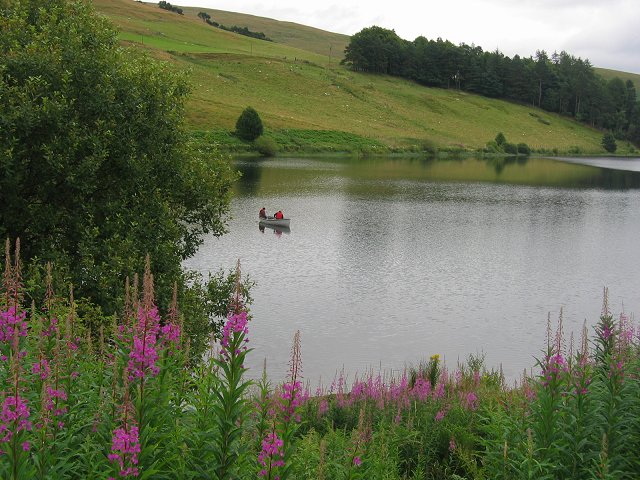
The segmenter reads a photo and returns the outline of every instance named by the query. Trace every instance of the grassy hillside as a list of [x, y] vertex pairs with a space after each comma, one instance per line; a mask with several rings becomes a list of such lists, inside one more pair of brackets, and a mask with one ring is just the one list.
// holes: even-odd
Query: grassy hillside
[[121, 31], [121, 40], [172, 62], [179, 68], [190, 68], [193, 92], [187, 107], [187, 125], [194, 130], [232, 130], [241, 111], [249, 104], [260, 113], [268, 132], [280, 135], [287, 129], [340, 131], [370, 139], [373, 151], [381, 145], [396, 148], [420, 148], [425, 144], [434, 144], [439, 148], [480, 148], [501, 130], [512, 143], [524, 142], [536, 149], [600, 153], [602, 133], [562, 117], [530, 107], [477, 96], [460, 91], [428, 88], [397, 78], [356, 73], [340, 66], [336, 56], [330, 57], [323, 46], [344, 37], [297, 25], [258, 17], [207, 10], [213, 19], [227, 26], [236, 25], [263, 32], [276, 42], [267, 42], [242, 36], [211, 27], [197, 17], [199, 8], [186, 8], [183, 16], [160, 9], [157, 5], [124, 0], [93, 0], [97, 10], [108, 16]]
[[339, 62], [343, 58], [345, 49], [349, 42], [349, 36], [330, 32], [290, 22], [285, 22], [267, 18], [250, 15], [199, 7], [183, 7], [185, 16], [196, 18], [201, 21], [196, 15], [200, 12], [207, 12], [213, 20], [227, 27], [235, 26], [246, 27], [255, 32], [262, 32], [269, 38], [277, 43], [283, 44], [329, 57]]

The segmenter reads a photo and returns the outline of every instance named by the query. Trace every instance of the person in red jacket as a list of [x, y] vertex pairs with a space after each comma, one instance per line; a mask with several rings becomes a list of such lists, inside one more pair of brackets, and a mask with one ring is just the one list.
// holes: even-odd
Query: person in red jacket
[[284, 217], [284, 216], [281, 210], [277, 211], [279, 212], [276, 212], [274, 217], [277, 219], [283, 219]]

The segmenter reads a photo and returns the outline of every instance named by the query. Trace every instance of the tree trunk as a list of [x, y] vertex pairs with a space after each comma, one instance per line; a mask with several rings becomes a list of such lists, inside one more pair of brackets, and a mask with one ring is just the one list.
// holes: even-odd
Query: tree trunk
[[538, 107], [541, 107], [542, 88], [542, 81], [543, 80], [539, 79], [539, 86], [538, 103]]

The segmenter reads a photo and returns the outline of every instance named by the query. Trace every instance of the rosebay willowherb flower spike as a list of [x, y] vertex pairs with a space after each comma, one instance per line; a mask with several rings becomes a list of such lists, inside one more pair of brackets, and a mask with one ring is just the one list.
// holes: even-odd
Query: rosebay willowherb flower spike
[[294, 335], [294, 339], [292, 349], [292, 353], [290, 363], [290, 375], [291, 383], [295, 383], [302, 375], [301, 352], [301, 348], [300, 331], [298, 330]]
[[15, 244], [15, 250], [13, 262], [13, 267], [11, 260], [11, 245], [9, 239], [6, 240], [5, 257], [5, 269], [3, 275], [3, 288], [5, 292], [5, 306], [18, 305], [22, 299], [22, 280], [20, 256], [20, 241], [18, 237]]
[[230, 301], [230, 306], [229, 311], [232, 313], [239, 313], [245, 310], [243, 298], [241, 279], [241, 266], [239, 258], [236, 265], [235, 280], [235, 287], [234, 292]]

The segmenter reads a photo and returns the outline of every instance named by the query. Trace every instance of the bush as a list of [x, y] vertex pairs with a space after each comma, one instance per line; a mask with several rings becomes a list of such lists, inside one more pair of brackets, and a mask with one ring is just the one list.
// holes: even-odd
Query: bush
[[514, 155], [518, 153], [518, 148], [515, 144], [511, 143], [506, 143], [503, 145], [503, 149], [505, 153]]
[[582, 154], [582, 149], [578, 146], [571, 146], [568, 151], [568, 153], [574, 155], [578, 155]]
[[608, 132], [604, 134], [604, 135], [601, 142], [602, 145], [605, 150], [610, 153], [614, 153], [617, 149], [617, 145], [615, 139], [615, 138], [612, 133]]
[[495, 140], [488, 141], [483, 151], [486, 153], [498, 153], [500, 152], [500, 148], [496, 142]]
[[500, 132], [496, 135], [495, 140], [495, 141], [497, 145], [502, 147], [507, 142], [506, 139], [505, 135], [501, 132]]
[[438, 152], [438, 150], [437, 146], [433, 141], [426, 139], [422, 141], [421, 147], [421, 151], [428, 154], [432, 156], [436, 156]]
[[520, 154], [526, 155], [530, 155], [531, 151], [530, 147], [525, 143], [519, 143], [517, 146], [517, 153]]
[[254, 145], [257, 151], [262, 155], [267, 157], [271, 157], [276, 155], [278, 148], [275, 140], [270, 137], [261, 136], [255, 140]]
[[241, 114], [236, 123], [236, 135], [241, 138], [247, 141], [253, 141], [262, 135], [263, 131], [263, 124], [256, 110], [251, 107], [247, 107]]

